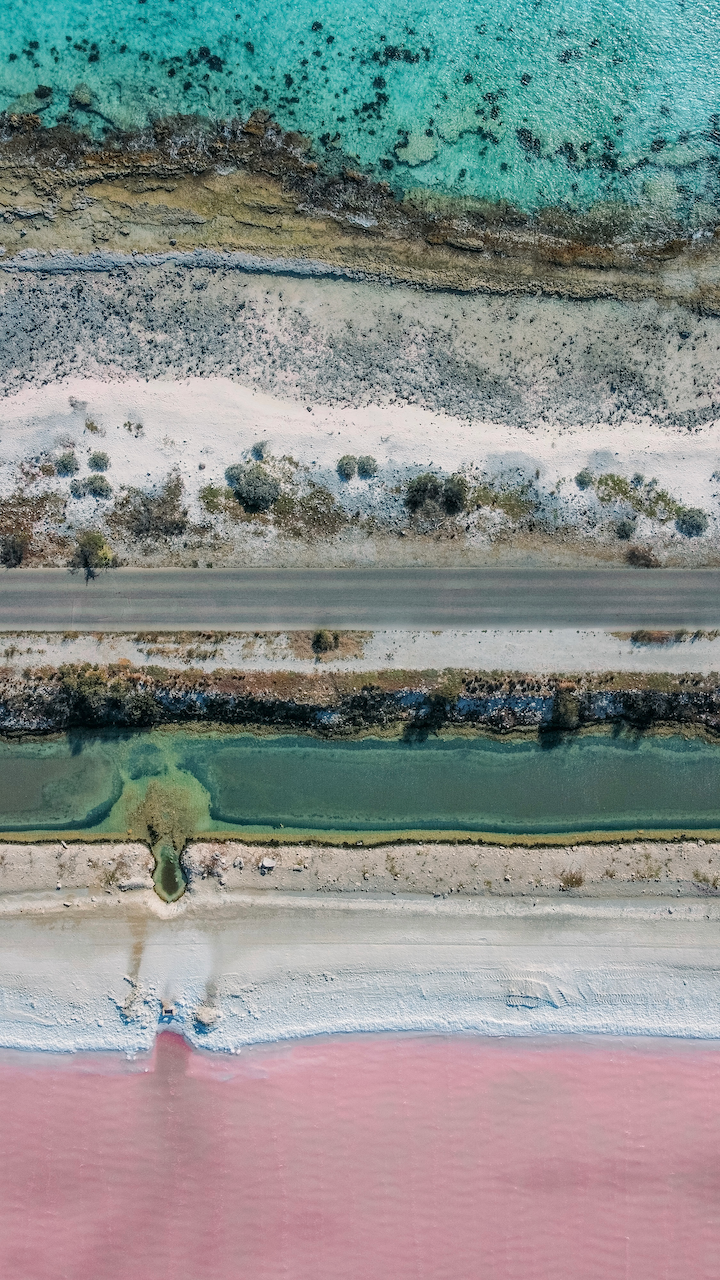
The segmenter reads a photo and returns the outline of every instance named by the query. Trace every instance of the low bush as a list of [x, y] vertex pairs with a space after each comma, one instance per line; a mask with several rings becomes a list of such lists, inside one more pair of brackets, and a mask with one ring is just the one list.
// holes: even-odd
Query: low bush
[[593, 473], [587, 468], [583, 468], [575, 477], [575, 482], [577, 487], [581, 490], [586, 490], [592, 486], [593, 482]]
[[95, 451], [89, 456], [88, 465], [91, 471], [98, 472], [105, 472], [110, 466], [110, 459], [108, 454], [103, 451]]
[[223, 508], [223, 500], [228, 491], [222, 489], [218, 486], [211, 483], [201, 488], [199, 495], [199, 499], [206, 511], [210, 514], [218, 514]]
[[183, 486], [182, 477], [176, 472], [170, 472], [159, 491], [145, 491], [131, 487], [116, 506], [109, 521], [125, 530], [132, 538], [157, 540], [180, 535], [185, 532], [187, 525], [187, 509], [182, 506]]
[[684, 536], [689, 538], [698, 537], [706, 532], [708, 525], [708, 518], [703, 510], [695, 508], [682, 508], [677, 515], [675, 523], [677, 530]]
[[625, 558], [627, 563], [635, 567], [650, 568], [658, 568], [660, 564], [659, 560], [649, 548], [640, 546], [631, 546], [627, 551]]
[[256, 461], [261, 462], [266, 458], [268, 450], [268, 440], [261, 440], [254, 443], [251, 449], [252, 456]]
[[90, 496], [99, 499], [106, 499], [111, 497], [113, 490], [107, 479], [102, 475], [92, 475], [81, 479], [76, 478], [71, 481], [70, 490], [72, 497], [79, 498]]
[[25, 557], [29, 544], [29, 537], [22, 533], [11, 533], [0, 538], [0, 563], [6, 568], [20, 567]]
[[67, 451], [59, 456], [55, 461], [55, 468], [58, 475], [62, 477], [68, 477], [76, 475], [80, 469], [79, 464], [73, 451]]
[[458, 514], [464, 510], [467, 502], [468, 492], [467, 482], [461, 475], [455, 474], [447, 479], [444, 484], [442, 499], [444, 507], [448, 514]]
[[339, 460], [337, 464], [337, 471], [341, 479], [348, 481], [354, 477], [358, 468], [358, 461], [356, 457], [352, 455], [343, 455]]
[[247, 466], [237, 463], [226, 468], [225, 477], [229, 486], [246, 511], [252, 513], [257, 513], [269, 510], [280, 496], [280, 485], [262, 466], [257, 463]]
[[463, 476], [456, 474], [443, 481], [433, 473], [428, 472], [415, 477], [409, 481], [406, 490], [405, 503], [411, 512], [418, 512], [422, 509], [436, 508], [450, 515], [457, 514], [465, 509], [468, 498], [468, 485]]
[[473, 505], [502, 511], [512, 521], [519, 521], [535, 514], [541, 505], [540, 499], [532, 479], [506, 480], [499, 477], [482, 483], [474, 490], [471, 499]]
[[630, 480], [616, 473], [607, 472], [600, 475], [594, 483], [596, 494], [601, 503], [606, 505], [622, 502], [631, 508], [635, 513], [664, 521], [676, 518], [683, 508], [667, 491], [658, 488], [658, 482], [654, 478], [646, 481], [639, 472]]
[[357, 458], [357, 472], [360, 478], [365, 479], [369, 479], [375, 477], [378, 473], [378, 465], [376, 459], [370, 455], [363, 455]]
[[616, 536], [621, 540], [628, 541], [633, 537], [635, 530], [635, 521], [631, 519], [626, 518], [618, 521], [615, 527]]

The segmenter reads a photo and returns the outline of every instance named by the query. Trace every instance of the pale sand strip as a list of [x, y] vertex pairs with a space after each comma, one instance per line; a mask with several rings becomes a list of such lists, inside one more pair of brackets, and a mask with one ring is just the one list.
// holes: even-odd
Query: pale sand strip
[[687, 635], [681, 640], [647, 645], [634, 643], [628, 633], [613, 633], [594, 629], [548, 628], [543, 630], [519, 629], [418, 630], [384, 629], [372, 632], [344, 633], [340, 651], [314, 656], [311, 632], [237, 632], [216, 638], [206, 633], [151, 633], [151, 638], [121, 633], [1, 633], [0, 643], [1, 664], [15, 671], [88, 662], [101, 665], [127, 662], [138, 668], [157, 666], [181, 672], [218, 670], [318, 672], [376, 672], [387, 668], [411, 673], [452, 668], [473, 671], [572, 675], [597, 672], [663, 673], [674, 674], [689, 672], [705, 675], [720, 670], [720, 637]]

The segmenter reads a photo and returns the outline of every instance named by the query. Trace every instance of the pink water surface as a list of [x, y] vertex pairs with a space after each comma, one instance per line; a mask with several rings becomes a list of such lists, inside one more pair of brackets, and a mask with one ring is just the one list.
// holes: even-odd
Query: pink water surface
[[720, 1275], [720, 1049], [653, 1042], [489, 1041], [477, 1038], [360, 1037], [304, 1042], [227, 1057], [195, 1052], [175, 1035], [163, 1034], [151, 1059], [130, 1069], [115, 1058], [45, 1059], [6, 1055], [0, 1062], [0, 1276], [5, 1280], [403, 1280], [716, 1280]]

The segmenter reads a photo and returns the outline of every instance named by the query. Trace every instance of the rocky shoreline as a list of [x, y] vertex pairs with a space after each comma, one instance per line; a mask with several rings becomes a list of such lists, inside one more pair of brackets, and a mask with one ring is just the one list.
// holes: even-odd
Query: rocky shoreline
[[714, 224], [687, 232], [678, 221], [628, 206], [602, 204], [580, 215], [550, 207], [530, 216], [509, 204], [434, 196], [424, 191], [396, 192], [387, 184], [359, 171], [338, 152], [314, 159], [309, 138], [282, 130], [266, 111], [256, 111], [249, 119], [212, 122], [188, 116], [156, 121], [151, 130], [109, 136], [102, 144], [65, 126], [43, 127], [38, 114], [0, 116], [0, 206], [5, 266], [20, 265], [29, 254], [116, 252], [134, 254], [199, 250], [241, 251], [372, 277], [464, 291], [543, 293], [570, 298], [665, 299], [701, 307], [706, 314], [720, 310], [719, 247]]
[[348, 738], [371, 734], [419, 740], [438, 733], [540, 734], [550, 740], [554, 736], [617, 725], [639, 733], [666, 727], [720, 735], [720, 676], [712, 674], [606, 673], [578, 677], [476, 672], [466, 670], [350, 672], [320, 670], [313, 674], [283, 671], [171, 671], [158, 667], [133, 668], [127, 660], [107, 666], [85, 664], [18, 670], [0, 668], [0, 734], [7, 737], [40, 736], [73, 730], [136, 729], [184, 724], [213, 728], [226, 727], [313, 734], [327, 738]]

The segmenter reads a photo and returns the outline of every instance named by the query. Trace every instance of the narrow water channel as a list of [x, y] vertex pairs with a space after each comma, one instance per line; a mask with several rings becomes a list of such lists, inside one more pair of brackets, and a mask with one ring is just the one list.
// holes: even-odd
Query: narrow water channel
[[186, 838], [200, 832], [223, 831], [285, 838], [320, 833], [481, 832], [511, 834], [540, 834], [587, 831], [720, 828], [720, 747], [699, 737], [592, 734], [548, 744], [450, 736], [418, 742], [367, 738], [351, 742], [330, 742], [302, 736], [255, 736], [251, 734], [179, 730], [170, 732], [75, 734], [42, 741], [0, 742], [0, 832], [77, 832], [129, 835], [181, 848]]

